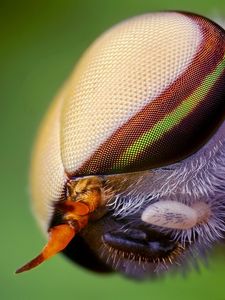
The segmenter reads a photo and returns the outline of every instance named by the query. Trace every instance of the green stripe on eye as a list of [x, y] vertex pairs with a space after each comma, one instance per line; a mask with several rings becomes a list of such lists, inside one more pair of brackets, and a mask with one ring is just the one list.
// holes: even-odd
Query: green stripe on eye
[[121, 165], [126, 166], [135, 161], [136, 157], [141, 153], [148, 147], [158, 140], [166, 133], [181, 122], [191, 112], [203, 101], [205, 97], [213, 86], [224, 70], [225, 68], [225, 55], [222, 60], [212, 72], [205, 78], [200, 86], [187, 98], [171, 112], [161, 120], [156, 123], [150, 130], [146, 132], [141, 136], [130, 146], [125, 150], [116, 162], [113, 167], [113, 169], [117, 170], [121, 168]]

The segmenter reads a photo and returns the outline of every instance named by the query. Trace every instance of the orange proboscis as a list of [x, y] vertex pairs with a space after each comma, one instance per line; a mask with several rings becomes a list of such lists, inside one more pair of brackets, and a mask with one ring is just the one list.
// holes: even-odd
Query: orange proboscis
[[49, 240], [47, 244], [43, 249], [41, 253], [35, 258], [16, 271], [16, 273], [20, 273], [26, 271], [27, 271], [37, 266], [47, 259], [59, 252], [63, 250], [68, 244], [71, 241], [75, 234], [75, 229], [69, 225], [67, 224], [63, 224], [54, 227], [50, 229], [49, 236]]
[[31, 269], [37, 266], [46, 260], [64, 249], [69, 243], [73, 238], [77, 232], [86, 226], [88, 222], [90, 212], [91, 212], [88, 204], [80, 201], [74, 202], [68, 200], [63, 203], [61, 208], [64, 212], [64, 219], [66, 223], [52, 227], [49, 231], [49, 239], [47, 245], [43, 249], [41, 253], [35, 258], [17, 270], [16, 273], [20, 273]]

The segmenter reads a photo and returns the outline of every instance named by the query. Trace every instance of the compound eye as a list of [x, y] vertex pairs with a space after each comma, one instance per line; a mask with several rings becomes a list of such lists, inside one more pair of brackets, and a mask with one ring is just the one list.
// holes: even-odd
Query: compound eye
[[125, 21], [107, 32], [90, 47], [78, 66], [74, 83], [65, 102], [62, 118], [61, 142], [63, 163], [66, 171], [69, 175], [78, 176], [97, 174], [111, 174], [144, 170], [176, 162], [192, 154], [208, 140], [224, 118], [225, 106], [224, 96], [225, 76], [224, 67], [225, 37], [224, 30], [206, 18], [191, 14], [166, 12], [150, 14]]

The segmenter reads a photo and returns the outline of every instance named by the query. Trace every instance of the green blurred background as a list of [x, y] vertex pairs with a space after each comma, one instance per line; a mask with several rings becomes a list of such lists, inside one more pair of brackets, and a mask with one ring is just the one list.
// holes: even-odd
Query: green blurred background
[[0, 117], [1, 145], [0, 149], [1, 171], [1, 208], [0, 263], [0, 299], [89, 299], [105, 298], [109, 299], [165, 299], [170, 300], [185, 299], [208, 299], [225, 300], [225, 258], [221, 254], [211, 258], [207, 268], [201, 266], [200, 272], [193, 271], [185, 277], [180, 275], [170, 276], [158, 281], [135, 282], [116, 275], [102, 276], [90, 273], [70, 263], [66, 259], [59, 255], [36, 269], [29, 272], [15, 276], [14, 270], [38, 253], [44, 243], [44, 239], [30, 211], [29, 199], [28, 173], [30, 161], [30, 154], [36, 131], [42, 117], [52, 98], [72, 69], [84, 49], [102, 32], [122, 19], [138, 14], [157, 10], [170, 9], [194, 11], [208, 16], [218, 14], [225, 17], [225, 1], [201, 1], [191, 0], [187, 1], [113, 0], [86, 0], [62, 1], [10, 1], [6, 3], [0, 2], [0, 64], [1, 112]]

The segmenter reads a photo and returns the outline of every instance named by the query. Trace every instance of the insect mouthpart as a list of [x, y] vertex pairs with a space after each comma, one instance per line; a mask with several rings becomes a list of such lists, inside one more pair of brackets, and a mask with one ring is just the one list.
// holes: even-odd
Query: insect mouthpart
[[31, 269], [37, 266], [49, 258], [61, 251], [65, 249], [72, 240], [77, 233], [87, 226], [88, 221], [92, 212], [93, 212], [100, 206], [103, 199], [101, 191], [101, 180], [97, 177], [93, 177], [75, 180], [76, 181], [68, 181], [66, 185], [67, 193], [66, 197], [63, 201], [59, 201], [55, 207], [56, 213], [61, 215], [59, 224], [52, 224], [49, 229], [49, 239], [46, 245], [38, 256], [17, 270], [16, 273], [20, 273]]
[[143, 228], [137, 229], [132, 228], [132, 229], [123, 230], [119, 230], [108, 232], [103, 235], [103, 240], [106, 245], [110, 247], [110, 251], [117, 251], [119, 255], [126, 259], [136, 261], [140, 261], [144, 262], [157, 264], [158, 263], [162, 263], [166, 264], [168, 262], [173, 263], [177, 255], [180, 254], [182, 248], [183, 251], [185, 248], [181, 246], [178, 242], [174, 242], [168, 234], [167, 235], [153, 230], [147, 230]]

